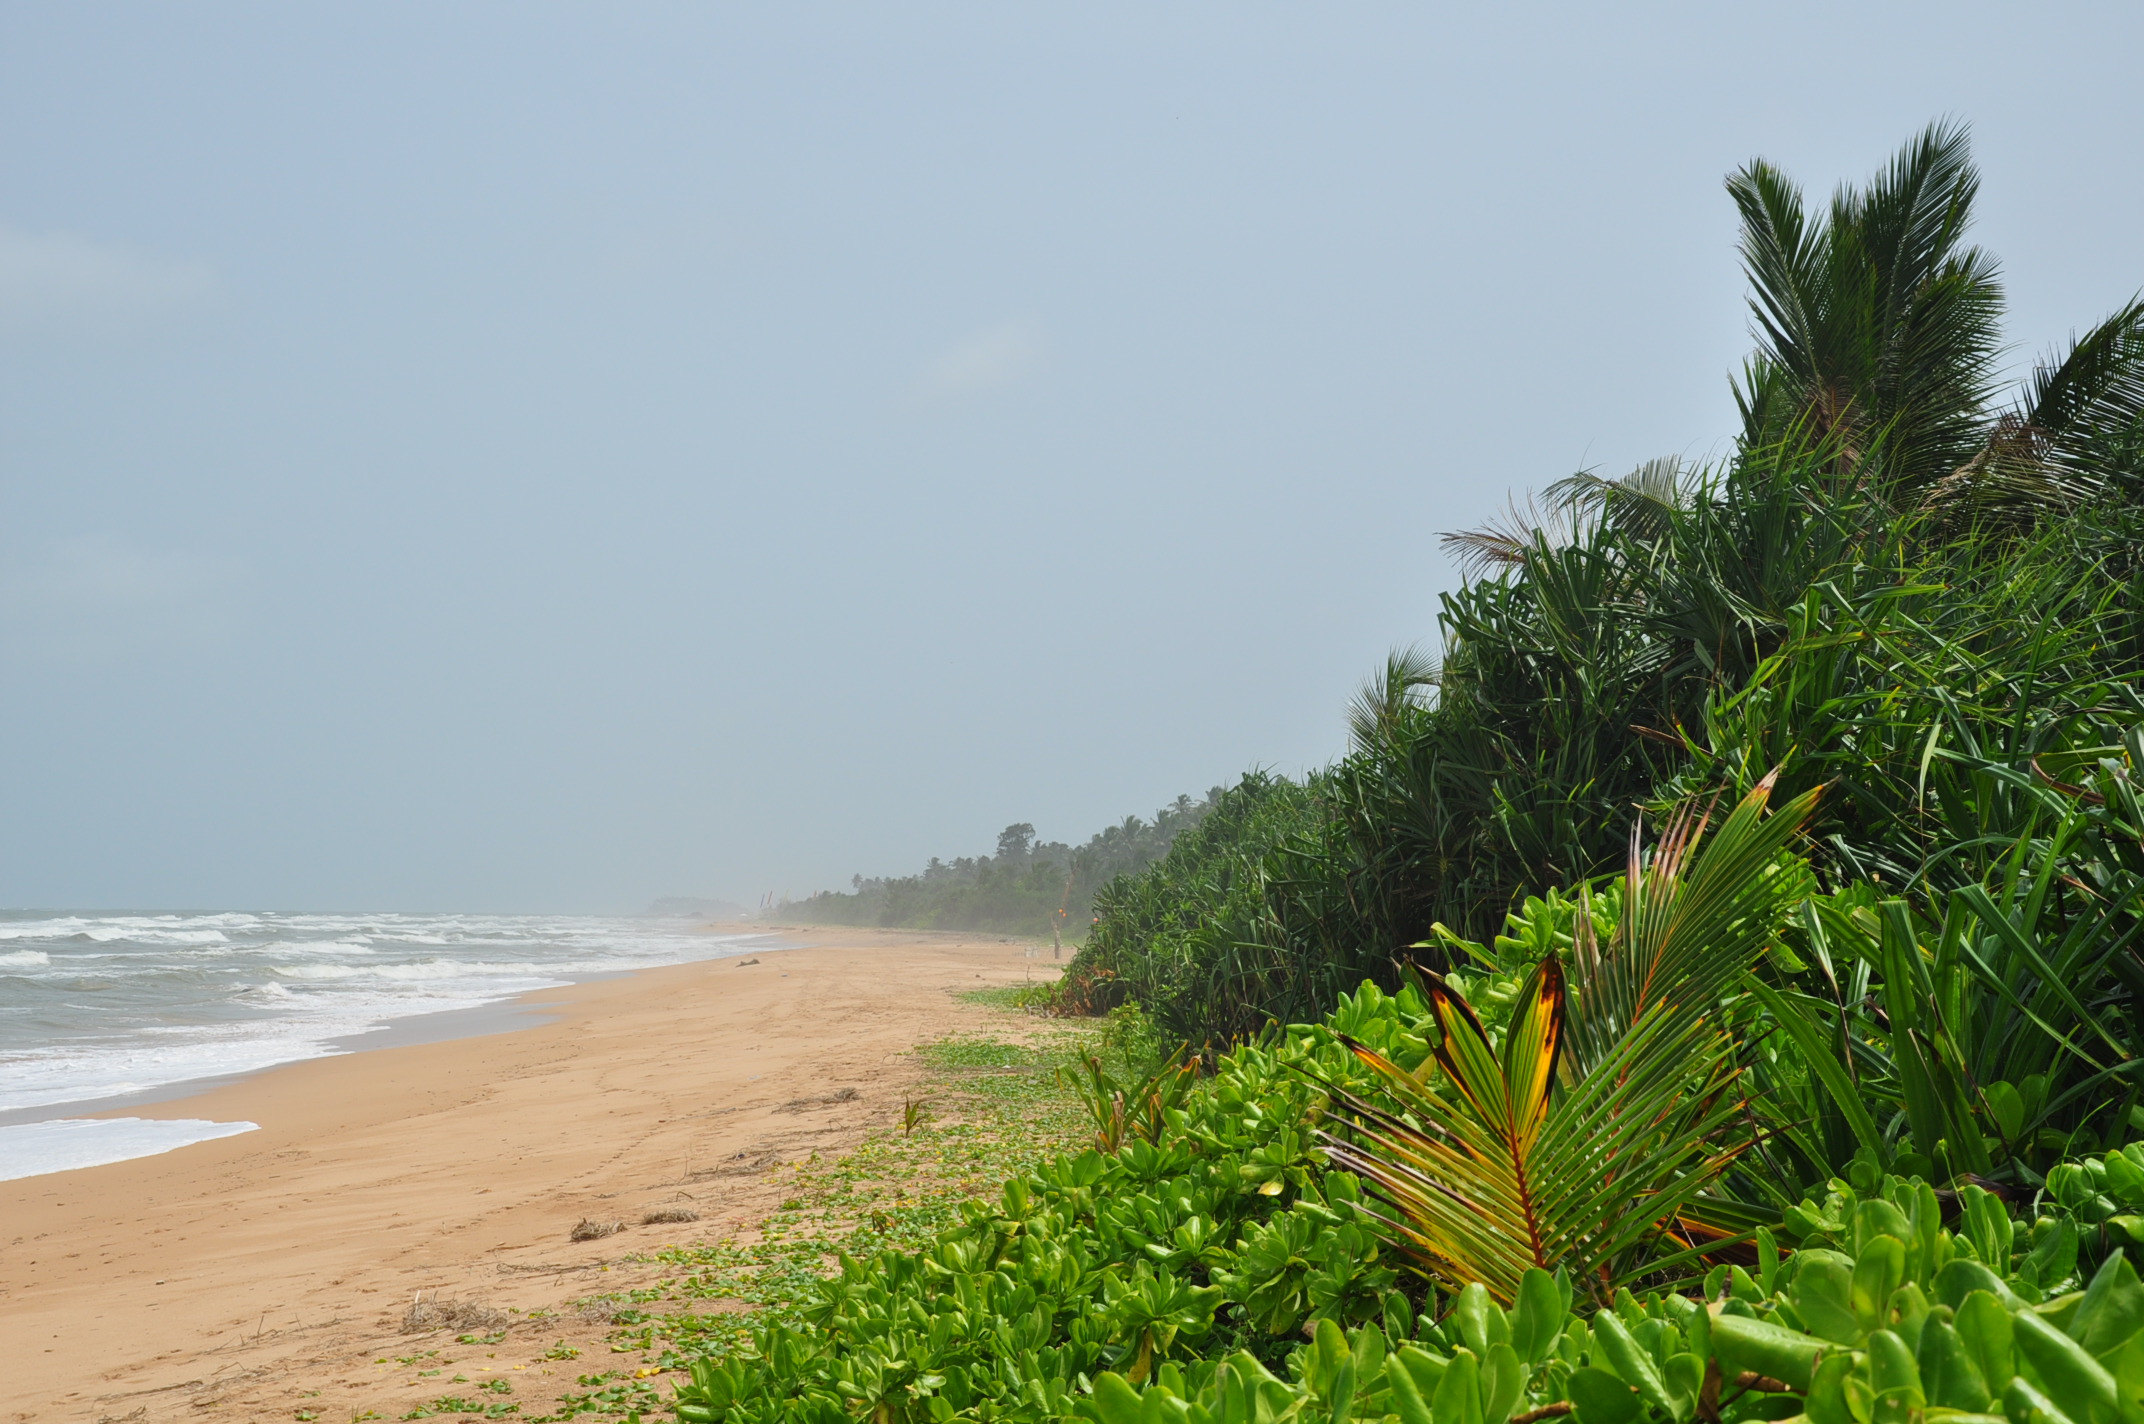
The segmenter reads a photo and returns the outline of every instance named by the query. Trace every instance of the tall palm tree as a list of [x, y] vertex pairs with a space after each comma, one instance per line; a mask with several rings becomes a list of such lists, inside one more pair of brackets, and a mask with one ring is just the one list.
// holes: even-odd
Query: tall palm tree
[[2144, 456], [2144, 304], [2133, 300], [2040, 367], [2006, 408], [1998, 397], [2002, 292], [1994, 259], [1965, 240], [1979, 183], [1964, 125], [1938, 122], [1914, 139], [1862, 190], [1841, 188], [1821, 219], [1809, 214], [1800, 189], [1769, 163], [1756, 160], [1730, 177], [1727, 186], [1742, 217], [1741, 249], [1759, 346], [1735, 384], [1748, 449], [1797, 438], [1830, 445], [1833, 475], [1886, 498], [1897, 507], [1934, 506], [2017, 512], [2069, 507], [2111, 490], [2134, 493]]

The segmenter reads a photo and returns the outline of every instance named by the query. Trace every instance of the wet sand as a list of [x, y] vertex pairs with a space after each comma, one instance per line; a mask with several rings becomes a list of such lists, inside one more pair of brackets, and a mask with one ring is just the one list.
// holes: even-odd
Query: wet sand
[[[1007, 1025], [1003, 1012], [960, 1002], [959, 991], [1052, 976], [1048, 950], [982, 937], [800, 928], [784, 932], [799, 948], [659, 969], [525, 996], [552, 1018], [508, 1033], [387, 1048], [297, 1064], [114, 1115], [256, 1121], [261, 1130], [143, 1159], [0, 1183], [0, 1337], [10, 1342], [0, 1381], [0, 1421], [294, 1420], [303, 1412], [340, 1424], [367, 1413], [396, 1420], [425, 1397], [471, 1390], [446, 1380], [510, 1378], [522, 1418], [540, 1416], [580, 1375], [613, 1367], [604, 1322], [562, 1317], [478, 1348], [453, 1346], [454, 1334], [405, 1335], [403, 1317], [418, 1296], [531, 1311], [633, 1283], [627, 1254], [748, 1230], [779, 1201], [766, 1165], [845, 1148], [893, 1124], [921, 1070], [907, 1050], [946, 1034]], [[696, 1224], [642, 1227], [577, 1245], [567, 1235], [582, 1217], [632, 1222], [661, 1205], [699, 1211]], [[442, 1345], [455, 1364], [435, 1379], [394, 1361]], [[556, 1336], [583, 1350], [577, 1361], [545, 1360]]]

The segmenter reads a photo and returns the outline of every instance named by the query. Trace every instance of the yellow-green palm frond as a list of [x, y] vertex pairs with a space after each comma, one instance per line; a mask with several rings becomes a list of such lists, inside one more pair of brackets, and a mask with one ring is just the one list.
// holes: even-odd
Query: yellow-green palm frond
[[1370, 1183], [1383, 1227], [1424, 1272], [1454, 1290], [1478, 1281], [1508, 1302], [1527, 1268], [1563, 1268], [1599, 1291], [1648, 1270], [1663, 1255], [1687, 1252], [1676, 1223], [1751, 1143], [1739, 1093], [1740, 1055], [1718, 1006], [1735, 981], [1753, 965], [1806, 883], [1785, 848], [1815, 802], [1813, 792], [1766, 818], [1770, 777], [1739, 804], [1707, 844], [1708, 812], [1689, 809], [1673, 818], [1650, 862], [1634, 858], [1622, 927], [1607, 948], [1582, 938], [1574, 954], [1583, 988], [1577, 995], [1554, 954], [1533, 967], [1498, 1045], [1462, 996], [1435, 973], [1421, 975], [1436, 1033], [1429, 1059], [1413, 1074], [1358, 1043], [1349, 1046], [1386, 1088], [1383, 1104], [1344, 1091], [1335, 1094], [1347, 1130], [1324, 1137], [1330, 1159]]

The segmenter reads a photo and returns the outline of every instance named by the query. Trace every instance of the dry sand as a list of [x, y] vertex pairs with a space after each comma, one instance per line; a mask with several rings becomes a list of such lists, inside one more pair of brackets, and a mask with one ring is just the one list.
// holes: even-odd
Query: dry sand
[[[606, 1322], [568, 1317], [511, 1330], [497, 1345], [454, 1346], [454, 1333], [402, 1334], [404, 1314], [419, 1295], [528, 1311], [632, 1284], [644, 1271], [619, 1259], [669, 1242], [720, 1238], [753, 1225], [777, 1203], [767, 1165], [846, 1147], [892, 1124], [921, 1070], [905, 1050], [948, 1033], [1009, 1026], [1002, 1012], [960, 1002], [957, 991], [1049, 976], [1049, 956], [999, 939], [811, 929], [788, 934], [806, 947], [650, 971], [528, 996], [560, 1016], [553, 1022], [490, 1036], [377, 1050], [299, 1064], [123, 1115], [254, 1120], [262, 1130], [143, 1159], [0, 1184], [0, 1421], [294, 1420], [301, 1410], [340, 1424], [367, 1413], [394, 1421], [422, 1400], [506, 1376], [524, 1417], [540, 1415], [578, 1376], [639, 1359], [609, 1354]], [[632, 1222], [665, 1204], [700, 1211], [697, 1224], [640, 1227], [577, 1245], [567, 1235], [582, 1217]], [[542, 1358], [558, 1337], [584, 1352], [570, 1363]], [[455, 1363], [393, 1361], [439, 1347]]]

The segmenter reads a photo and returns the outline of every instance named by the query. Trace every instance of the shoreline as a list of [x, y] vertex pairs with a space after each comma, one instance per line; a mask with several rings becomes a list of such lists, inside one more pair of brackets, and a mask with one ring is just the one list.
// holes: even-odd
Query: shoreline
[[367, 1029], [322, 1040], [331, 1052], [170, 1082], [120, 1093], [0, 1110], [0, 1128], [63, 1119], [92, 1120], [132, 1114], [134, 1108], [191, 1098], [298, 1064], [380, 1050], [515, 1032], [556, 1020], [554, 996], [582, 985], [663, 969], [782, 951], [797, 947], [772, 929], [763, 935], [730, 935], [710, 925], [705, 932], [731, 939], [766, 939], [774, 942], [673, 964], [563, 976], [560, 984], [507, 994], [483, 1003], [379, 1019]]
[[[333, 1424], [371, 1409], [390, 1419], [407, 1409], [410, 1384], [384, 1378], [372, 1362], [411, 1348], [400, 1318], [415, 1297], [482, 1301], [504, 1310], [545, 1310], [589, 1289], [586, 1279], [666, 1240], [711, 1239], [749, 1229], [779, 1198], [765, 1167], [816, 1152], [843, 1151], [892, 1122], [919, 1070], [908, 1049], [1003, 1018], [957, 993], [1054, 976], [1043, 946], [985, 937], [798, 926], [777, 959], [728, 955], [525, 993], [508, 1003], [553, 1016], [509, 1030], [294, 1061], [127, 1114], [255, 1121], [260, 1129], [151, 1156], [0, 1183], [0, 1326], [26, 1345], [11, 1378], [9, 1419], [161, 1421], [168, 1418], [293, 1419], [300, 1380]], [[567, 1234], [582, 1216], [623, 1220], [689, 1198], [701, 1220], [574, 1244]], [[571, 1366], [513, 1353], [544, 1348], [515, 1334], [480, 1369], [516, 1370], [517, 1385], [571, 1388]]]

